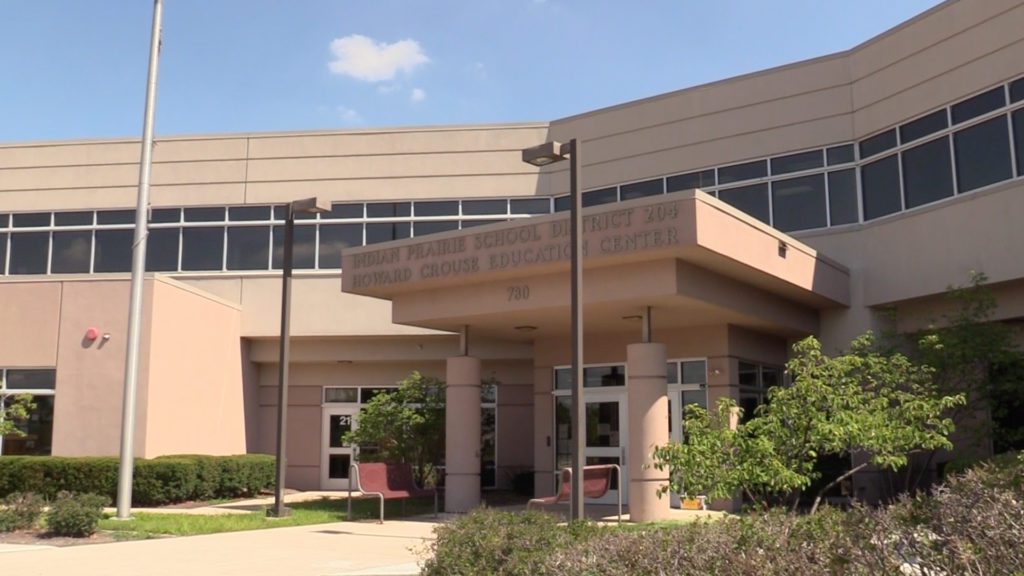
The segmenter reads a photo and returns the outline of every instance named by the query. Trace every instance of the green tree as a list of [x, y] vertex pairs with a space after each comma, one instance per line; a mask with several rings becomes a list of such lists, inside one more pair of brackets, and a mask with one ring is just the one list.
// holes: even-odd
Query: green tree
[[445, 440], [445, 384], [442, 379], [425, 376], [415, 371], [401, 381], [395, 391], [378, 394], [362, 407], [358, 416], [357, 426], [345, 435], [344, 441], [360, 447], [360, 461], [407, 462], [413, 465], [417, 480], [421, 485], [432, 476], [435, 468], [443, 459]]
[[31, 412], [36, 408], [31, 395], [25, 394], [16, 395], [0, 398], [0, 437], [9, 435], [20, 436], [24, 436], [24, 432], [20, 427], [23, 423], [27, 421]]
[[691, 494], [686, 479], [715, 496], [734, 493], [738, 489], [764, 504], [789, 496], [796, 507], [801, 492], [821, 477], [814, 464], [823, 456], [864, 455], [863, 461], [827, 484], [816, 494], [811, 511], [815, 512], [825, 492], [869, 465], [892, 470], [906, 465], [910, 453], [951, 447], [948, 437], [953, 430], [953, 421], [943, 414], [964, 401], [962, 395], [940, 395], [931, 379], [932, 369], [911, 362], [904, 354], [877, 352], [870, 333], [853, 341], [849, 353], [832, 358], [822, 353], [820, 344], [813, 336], [794, 344], [793, 357], [786, 365], [792, 384], [770, 388], [767, 403], [759, 408], [752, 419], [731, 429], [727, 420], [735, 409], [729, 402], [721, 403], [715, 416], [702, 416], [700, 408], [690, 407], [685, 425], [686, 439], [683, 444], [661, 448], [654, 454], [658, 467], [668, 467], [672, 480], [682, 480], [672, 490], [684, 489]]

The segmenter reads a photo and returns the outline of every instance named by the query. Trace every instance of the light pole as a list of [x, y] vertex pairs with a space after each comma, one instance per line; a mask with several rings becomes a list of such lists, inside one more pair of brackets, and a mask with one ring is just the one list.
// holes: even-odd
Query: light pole
[[586, 419], [585, 415], [583, 365], [583, 321], [581, 309], [582, 295], [582, 201], [580, 192], [579, 177], [581, 167], [579, 139], [574, 138], [564, 144], [552, 141], [522, 151], [522, 161], [538, 167], [569, 159], [570, 163], [570, 216], [571, 289], [570, 287], [572, 358], [571, 420], [570, 424], [573, 436], [571, 454], [572, 487], [570, 505], [570, 520], [584, 520], [583, 470], [584, 466], [585, 426]]
[[286, 470], [285, 446], [286, 440], [289, 362], [290, 347], [289, 343], [290, 333], [290, 297], [293, 263], [295, 214], [312, 214], [330, 211], [330, 203], [317, 197], [293, 201], [288, 205], [283, 246], [281, 327], [280, 331], [277, 418], [275, 501], [273, 507], [267, 511], [267, 515], [273, 517], [287, 517], [292, 511], [284, 505], [283, 493], [285, 484]]

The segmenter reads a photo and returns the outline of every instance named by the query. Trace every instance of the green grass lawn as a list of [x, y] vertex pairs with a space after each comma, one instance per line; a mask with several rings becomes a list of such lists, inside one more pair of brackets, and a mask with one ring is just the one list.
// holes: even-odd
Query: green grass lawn
[[[339, 522], [347, 519], [347, 502], [343, 499], [322, 499], [314, 501], [290, 504], [292, 516], [280, 519], [268, 518], [264, 509], [245, 514], [232, 514], [215, 516], [180, 513], [136, 513], [131, 520], [124, 521], [108, 518], [101, 520], [99, 529], [108, 532], [121, 539], [142, 539], [166, 536], [185, 536]], [[378, 499], [361, 499], [353, 501], [353, 520], [377, 519], [378, 515]], [[409, 500], [405, 504], [405, 516], [433, 513], [433, 499]], [[387, 501], [385, 505], [385, 519], [403, 517], [401, 501]]]

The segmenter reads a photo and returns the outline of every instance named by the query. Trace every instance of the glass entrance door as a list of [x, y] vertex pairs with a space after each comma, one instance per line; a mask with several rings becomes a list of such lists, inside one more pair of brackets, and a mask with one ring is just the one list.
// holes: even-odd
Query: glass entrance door
[[[625, 393], [620, 391], [596, 393], [588, 390], [585, 394], [586, 418], [585, 465], [616, 464], [621, 467], [623, 485], [627, 482], [628, 477], [626, 457], [627, 437], [627, 423]], [[558, 394], [555, 399], [556, 433], [556, 471], [571, 466], [571, 453], [572, 431], [570, 424], [571, 420], [571, 397]], [[623, 502], [629, 502], [624, 486], [618, 486], [617, 481], [613, 479], [612, 488], [602, 499], [587, 499], [586, 503], [603, 504], [613, 504], [617, 502], [618, 490], [623, 490]]]
[[321, 474], [321, 489], [328, 490], [346, 490], [349, 486], [349, 470], [355, 456], [355, 446], [344, 442], [343, 435], [356, 427], [357, 407], [344, 407], [328, 406], [323, 408]]

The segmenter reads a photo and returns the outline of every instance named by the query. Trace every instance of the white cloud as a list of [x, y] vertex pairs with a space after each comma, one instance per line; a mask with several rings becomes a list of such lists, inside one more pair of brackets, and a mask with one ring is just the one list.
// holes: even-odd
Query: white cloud
[[414, 88], [410, 94], [410, 100], [415, 103], [417, 102], [421, 102], [426, 99], [426, 93], [423, 89], [419, 88]]
[[365, 36], [356, 34], [335, 39], [329, 45], [334, 59], [327, 64], [332, 73], [351, 77], [358, 80], [369, 82], [380, 82], [393, 80], [398, 72], [408, 73], [430, 61], [417, 41], [410, 39], [401, 40], [390, 44], [376, 41]]
[[381, 84], [377, 86], [377, 92], [381, 94], [389, 94], [395, 92], [400, 87], [396, 84]]
[[361, 115], [355, 110], [342, 106], [338, 106], [336, 110], [340, 118], [347, 123], [360, 123], [363, 119]]

